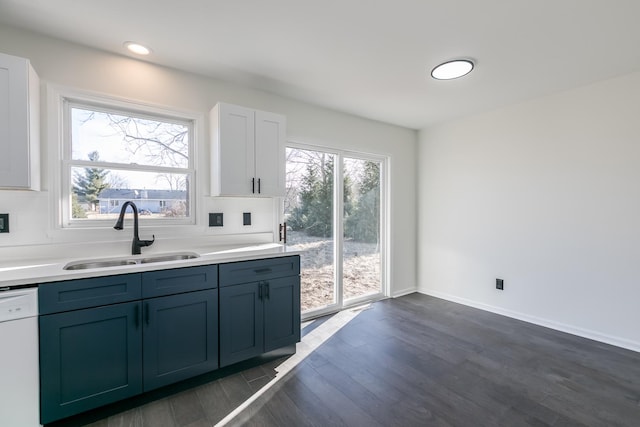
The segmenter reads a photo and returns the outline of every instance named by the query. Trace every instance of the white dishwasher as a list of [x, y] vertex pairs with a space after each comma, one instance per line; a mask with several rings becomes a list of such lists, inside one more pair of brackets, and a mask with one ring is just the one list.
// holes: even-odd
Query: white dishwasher
[[14, 289], [0, 288], [0, 426], [23, 427], [39, 427], [39, 356], [38, 333], [38, 309], [37, 288]]

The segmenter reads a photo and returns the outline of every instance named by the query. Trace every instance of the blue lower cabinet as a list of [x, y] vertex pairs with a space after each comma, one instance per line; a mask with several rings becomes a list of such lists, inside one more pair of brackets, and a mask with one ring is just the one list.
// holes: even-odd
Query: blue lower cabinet
[[41, 411], [41, 422], [44, 424], [138, 394], [142, 392], [142, 341], [141, 302], [130, 302], [107, 306], [40, 316]]
[[41, 423], [46, 424], [211, 371], [300, 341], [300, 280], [298, 255], [281, 258], [258, 260], [139, 273], [55, 282], [39, 285], [39, 325], [41, 400]]
[[40, 328], [41, 423], [46, 424], [154, 389], [217, 369], [218, 365], [218, 310], [217, 265], [211, 265], [116, 276], [99, 277], [42, 284], [39, 288], [39, 303], [44, 309], [39, 316]]
[[300, 276], [290, 276], [263, 281], [220, 287], [220, 366], [224, 367], [300, 341]]
[[218, 289], [207, 290], [143, 300], [144, 328], [143, 332], [144, 362], [144, 392], [201, 374], [218, 369]]

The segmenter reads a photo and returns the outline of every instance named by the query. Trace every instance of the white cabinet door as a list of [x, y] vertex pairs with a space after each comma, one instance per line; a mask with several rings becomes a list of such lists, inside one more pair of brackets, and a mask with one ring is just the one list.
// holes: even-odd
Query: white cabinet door
[[40, 182], [39, 173], [39, 81], [37, 76], [26, 59], [0, 53], [0, 154], [0, 188], [27, 189], [38, 190]]
[[285, 196], [285, 160], [286, 120], [284, 116], [268, 112], [256, 111], [255, 121], [256, 131], [255, 149], [256, 157], [256, 172], [255, 174], [259, 184], [257, 190], [260, 195], [267, 196]]
[[229, 104], [218, 103], [211, 111], [212, 158], [211, 167], [212, 173], [211, 194], [215, 196], [283, 196], [285, 192], [285, 145], [286, 122], [284, 116]]
[[217, 104], [211, 112], [212, 142], [212, 195], [238, 195], [251, 194], [252, 182], [255, 170], [255, 154], [254, 150], [255, 118], [254, 110], [228, 104]]

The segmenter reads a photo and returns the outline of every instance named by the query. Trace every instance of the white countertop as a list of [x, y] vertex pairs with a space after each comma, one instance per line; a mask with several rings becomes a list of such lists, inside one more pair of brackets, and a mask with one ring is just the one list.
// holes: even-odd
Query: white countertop
[[[166, 252], [156, 252], [139, 255], [77, 258], [71, 258], [60, 255], [30, 260], [4, 262], [0, 264], [0, 288], [27, 285], [38, 285], [44, 283], [73, 279], [77, 279], [149, 271], [241, 261], [268, 258], [297, 255], [301, 252], [276, 243], [259, 243], [257, 244], [244, 244], [217, 246], [210, 246]], [[81, 261], [127, 259], [138, 259], [161, 256], [167, 254], [188, 252], [198, 254], [197, 258], [182, 260], [168, 261], [77, 270], [64, 270], [65, 265]]]

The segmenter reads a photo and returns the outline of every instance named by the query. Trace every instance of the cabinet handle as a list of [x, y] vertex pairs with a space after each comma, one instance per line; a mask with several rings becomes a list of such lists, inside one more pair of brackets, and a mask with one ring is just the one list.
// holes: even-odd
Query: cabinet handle
[[252, 193], [255, 193], [255, 178], [256, 177], [252, 178]]
[[258, 192], [260, 195], [261, 191], [261, 180], [262, 179], [258, 178]]
[[254, 269], [254, 273], [258, 274], [262, 274], [271, 273], [272, 271], [272, 269], [270, 268], [263, 268], [261, 269]]
[[266, 298], [269, 299], [270, 299], [270, 287], [269, 282], [267, 282], [265, 283], [266, 291]]
[[259, 295], [258, 294], [260, 300], [261, 299], [263, 298], [263, 284], [261, 283], [259, 283], [259, 293], [258, 291]]
[[286, 222], [286, 220], [283, 224], [279, 224], [279, 241], [283, 242], [285, 245], [287, 242]]
[[145, 322], [147, 326], [149, 325], [150, 321], [150, 314], [149, 303], [146, 303], [145, 306]]

